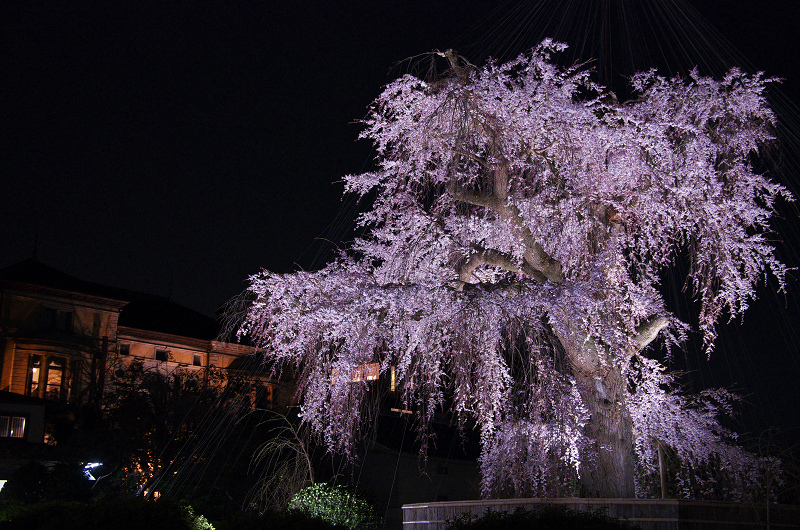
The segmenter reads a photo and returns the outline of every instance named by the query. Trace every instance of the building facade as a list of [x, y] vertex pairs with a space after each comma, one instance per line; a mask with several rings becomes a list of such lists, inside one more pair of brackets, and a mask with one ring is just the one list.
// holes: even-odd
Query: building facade
[[[250, 394], [252, 406], [280, 409], [289, 405], [292, 395], [291, 385], [272, 377], [259, 361], [253, 347], [217, 341], [218, 326], [214, 319], [185, 308], [166, 298], [91, 283], [69, 276], [32, 258], [0, 270], [0, 391], [40, 399], [44, 403], [102, 407], [104, 397], [114, 390], [115, 378], [134, 363], [140, 363], [144, 369], [168, 376], [177, 373], [203, 384], [217, 384], [234, 380]], [[28, 431], [18, 425], [16, 429], [0, 429], [0, 436], [28, 438]]]

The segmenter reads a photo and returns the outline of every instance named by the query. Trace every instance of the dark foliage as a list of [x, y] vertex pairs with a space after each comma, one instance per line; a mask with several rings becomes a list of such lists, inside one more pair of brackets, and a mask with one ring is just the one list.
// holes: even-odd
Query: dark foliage
[[536, 510], [524, 510], [519, 508], [512, 513], [507, 512], [490, 511], [482, 517], [478, 518], [473, 515], [465, 515], [449, 523], [448, 530], [526, 530], [533, 528], [540, 530], [629, 530], [635, 527], [627, 523], [608, 516], [599, 511], [591, 512], [580, 512], [561, 507], [544, 507]]
[[345, 526], [335, 524], [295, 511], [277, 512], [269, 511], [259, 515], [240, 515], [224, 521], [214, 521], [215, 530], [241, 530], [260, 529], [281, 530], [345, 530]]
[[81, 463], [57, 463], [51, 470], [34, 460], [16, 469], [0, 493], [0, 500], [9, 501], [17, 501], [27, 504], [47, 500], [74, 501], [87, 501], [92, 497], [91, 485]]
[[46, 467], [34, 461], [32, 461], [21, 466], [13, 472], [6, 484], [0, 492], [0, 499], [7, 500], [19, 501], [23, 503], [34, 503], [40, 501], [44, 496], [44, 489], [48, 473]]
[[48, 530], [56, 528], [60, 530], [91, 530], [110, 528], [117, 530], [205, 530], [210, 528], [203, 518], [194, 515], [191, 509], [182, 504], [166, 501], [153, 502], [135, 498], [125, 498], [101, 503], [90, 503], [57, 501], [43, 502], [23, 506], [13, 503], [0, 506], [0, 530]]

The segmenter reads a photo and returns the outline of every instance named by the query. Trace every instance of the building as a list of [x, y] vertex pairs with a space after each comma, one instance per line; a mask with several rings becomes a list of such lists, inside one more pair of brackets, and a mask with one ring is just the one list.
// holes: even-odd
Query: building
[[[215, 371], [226, 375], [213, 381], [236, 379], [241, 384], [248, 385], [253, 405], [277, 409], [288, 406], [293, 395], [290, 385], [271, 376], [258, 361], [255, 350], [248, 346], [216, 340], [219, 328], [215, 320], [162, 297], [87, 282], [68, 275], [31, 258], [0, 270], [0, 391], [41, 400], [42, 403], [102, 407], [104, 396], [113, 391], [115, 375], [136, 361], [146, 369], [169, 375], [177, 371], [203, 382]], [[27, 427], [3, 429], [0, 415], [0, 437], [16, 437], [28, 439]]]
[[[291, 380], [274, 378], [264, 367], [252, 347], [218, 340], [219, 326], [215, 320], [161, 297], [87, 282], [65, 274], [32, 258], [0, 270], [0, 484], [24, 463], [34, 460], [51, 465], [63, 457], [56, 439], [59, 424], [74, 422], [80, 410], [100, 409], [112, 401], [117, 387], [124, 384], [121, 373], [135, 364], [148, 371], [166, 375], [178, 373], [202, 383], [218, 381], [236, 385], [252, 406], [285, 412], [293, 402], [296, 392]], [[351, 382], [369, 381], [383, 385], [388, 392], [376, 425], [376, 438], [364, 444], [358, 463], [351, 470], [383, 505], [391, 508], [389, 527], [400, 527], [400, 505], [410, 502], [472, 498], [477, 495], [479, 477], [473, 454], [469, 454], [444, 423], [437, 437], [442, 446], [428, 455], [428, 474], [421, 476], [409, 420], [411, 411], [404, 410], [395, 390], [394, 369], [382, 381], [377, 364], [366, 364], [349, 375]], [[229, 480], [243, 487], [253, 482], [249, 469], [254, 447], [240, 448], [226, 445], [226, 453], [240, 455], [242, 471]], [[131, 473], [144, 488], [157, 475], [152, 469], [168, 467], [179, 459], [171, 455], [163, 462]], [[205, 466], [187, 466], [183, 473], [205, 472]], [[227, 458], [219, 459], [227, 472], [233, 466]], [[169, 487], [163, 481], [157, 488]], [[256, 436], [251, 443], [261, 444]]]

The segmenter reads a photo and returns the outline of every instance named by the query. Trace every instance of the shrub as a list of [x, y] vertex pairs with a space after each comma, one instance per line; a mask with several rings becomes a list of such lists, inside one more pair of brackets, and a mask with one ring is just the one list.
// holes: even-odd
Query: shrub
[[0, 522], [12, 520], [17, 517], [26, 510], [26, 505], [19, 501], [0, 501]]
[[50, 470], [39, 462], [31, 461], [14, 471], [0, 493], [0, 500], [19, 501], [26, 504], [49, 500], [78, 501], [88, 501], [92, 495], [91, 485], [84, 471], [83, 465], [79, 463], [58, 463]]
[[19, 501], [23, 503], [34, 503], [43, 499], [45, 494], [45, 486], [47, 482], [48, 474], [47, 468], [38, 462], [31, 461], [16, 469], [11, 475], [0, 493], [0, 500]]
[[479, 518], [473, 515], [468, 514], [450, 522], [447, 530], [526, 530], [533, 528], [540, 530], [629, 530], [635, 527], [627, 523], [605, 515], [602, 511], [588, 512], [580, 512], [561, 507], [543, 507], [533, 510], [525, 510], [518, 508], [512, 513], [501, 511], [491, 511]]
[[373, 506], [361, 496], [355, 493], [352, 489], [342, 485], [333, 485], [326, 483], [317, 483], [302, 490], [293, 496], [289, 504], [290, 510], [294, 510], [319, 519], [354, 530], [377, 530], [381, 528], [382, 523]]
[[27, 505], [22, 509], [10, 514], [6, 521], [0, 521], [0, 530], [41, 530], [57, 528], [61, 530], [94, 530], [100, 528], [112, 528], [116, 530], [214, 530], [214, 528], [203, 516], [194, 514], [192, 509], [179, 503], [162, 500], [157, 502], [129, 498], [99, 503], [50, 501]]
[[273, 530], [342, 530], [346, 528], [308, 515], [295, 510], [282, 512], [269, 511], [260, 515], [250, 514], [240, 514], [228, 520], [214, 522], [215, 530], [262, 530], [266, 529]]

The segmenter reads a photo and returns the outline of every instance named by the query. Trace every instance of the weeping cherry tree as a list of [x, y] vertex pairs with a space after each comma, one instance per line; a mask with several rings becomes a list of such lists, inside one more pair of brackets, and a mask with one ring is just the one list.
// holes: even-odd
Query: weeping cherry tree
[[[346, 191], [373, 201], [359, 220], [367, 235], [321, 271], [286, 274], [263, 272], [250, 278], [254, 300], [241, 327], [273, 360], [299, 371], [303, 419], [330, 449], [351, 455], [373, 412], [370, 402], [379, 385], [353, 374], [376, 362], [382, 375], [393, 371], [397, 390], [413, 413], [424, 452], [435, 412], [447, 412], [461, 427], [479, 429], [481, 444], [482, 491], [486, 495], [554, 495], [573, 485], [577, 494], [622, 498], [653, 493], [645, 487], [658, 468], [658, 447], [670, 450], [687, 470], [720, 465], [731, 476], [729, 497], [740, 495], [760, 461], [732, 445], [716, 417], [731, 404], [723, 392], [687, 399], [651, 354], [653, 340], [667, 347], [684, 341], [689, 326], [669, 314], [660, 290], [660, 276], [680, 259], [689, 262], [687, 288], [699, 302], [699, 327], [710, 355], [719, 319], [738, 317], [755, 297], [755, 284], [772, 274], [782, 288], [785, 270], [765, 236], [776, 199], [790, 194], [754, 169], [754, 156], [773, 139], [774, 117], [765, 101], [766, 78], [732, 70], [720, 81], [691, 72], [687, 78], [665, 79], [652, 70], [631, 77], [634, 99], [623, 103], [592, 81], [585, 67], [558, 68], [550, 58], [564, 46], [547, 40], [531, 52], [503, 65], [492, 61], [479, 68], [448, 51], [448, 73], [433, 81], [406, 75], [389, 84], [371, 106], [361, 137], [373, 140], [377, 155], [375, 171], [345, 177]], [[704, 486], [685, 474], [685, 495], [702, 494]]]

